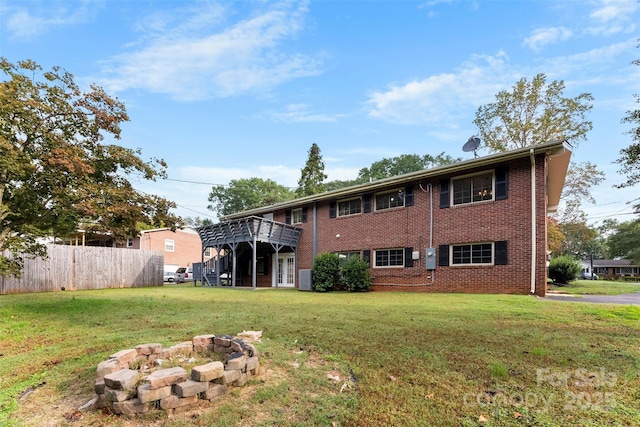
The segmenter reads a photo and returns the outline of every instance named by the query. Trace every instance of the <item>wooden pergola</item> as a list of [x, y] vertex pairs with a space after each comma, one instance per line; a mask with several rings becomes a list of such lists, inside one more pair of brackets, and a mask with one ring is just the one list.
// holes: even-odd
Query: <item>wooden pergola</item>
[[[216, 259], [216, 271], [219, 272], [220, 253], [224, 250], [230, 252], [232, 256], [232, 266], [231, 285], [235, 288], [237, 275], [236, 267], [237, 263], [236, 255], [238, 247], [243, 244], [248, 244], [252, 250], [252, 288], [256, 288], [257, 282], [257, 249], [259, 244], [268, 243], [273, 249], [277, 257], [282, 248], [288, 248], [296, 253], [302, 229], [291, 225], [255, 216], [251, 216], [243, 218], [222, 222], [212, 225], [199, 227], [196, 229], [200, 236], [202, 243], [202, 262], [204, 267], [204, 251], [210, 247], [216, 249], [218, 255]], [[217, 274], [216, 285], [220, 286], [220, 274]], [[206, 276], [203, 271], [202, 277], [205, 281]]]

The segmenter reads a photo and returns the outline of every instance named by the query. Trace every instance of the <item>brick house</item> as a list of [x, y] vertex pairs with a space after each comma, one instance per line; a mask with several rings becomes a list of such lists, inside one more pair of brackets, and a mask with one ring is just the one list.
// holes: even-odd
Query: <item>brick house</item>
[[[200, 262], [203, 254], [201, 250], [201, 241], [196, 229], [189, 227], [173, 231], [169, 228], [160, 228], [141, 231], [138, 237], [128, 239], [126, 246], [132, 249], [140, 249], [160, 251], [164, 254], [165, 271], [171, 271], [175, 272], [179, 267], [190, 267], [195, 262]], [[205, 260], [211, 259], [216, 253], [210, 247], [204, 251], [204, 256]]]
[[546, 214], [557, 209], [571, 154], [570, 148], [563, 140], [532, 146], [305, 197], [274, 205], [229, 215], [222, 223], [198, 228], [203, 248], [212, 247], [229, 254], [217, 271], [229, 271], [234, 285], [260, 287], [306, 287], [315, 256], [322, 252], [333, 252], [345, 256], [361, 256], [369, 262], [373, 290], [436, 292], [506, 293], [546, 295]]
[[636, 277], [638, 282], [640, 282], [640, 264], [636, 264], [629, 260], [622, 259], [614, 260], [609, 260], [596, 259], [592, 260], [581, 260], [582, 272], [583, 273], [590, 277], [591, 270], [591, 265], [593, 265], [593, 272], [601, 278], [601, 279], [614, 280], [626, 277], [631, 278]]

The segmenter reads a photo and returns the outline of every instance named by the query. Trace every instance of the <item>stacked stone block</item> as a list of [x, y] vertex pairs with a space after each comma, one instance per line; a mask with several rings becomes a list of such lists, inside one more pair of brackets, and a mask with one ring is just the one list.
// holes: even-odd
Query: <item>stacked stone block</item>
[[[229, 335], [211, 335], [196, 335], [191, 341], [180, 343], [165, 349], [158, 343], [144, 344], [115, 353], [98, 365], [95, 391], [98, 396], [96, 406], [100, 408], [109, 408], [114, 414], [133, 415], [155, 409], [169, 410], [194, 404], [200, 400], [213, 400], [222, 396], [227, 392], [228, 387], [245, 385], [249, 378], [260, 373], [259, 355], [254, 346]], [[225, 362], [216, 361], [193, 367], [190, 374], [181, 366], [154, 370], [150, 373], [142, 373], [130, 367], [151, 365], [159, 359], [166, 359], [176, 356], [187, 356], [210, 351], [226, 354]]]

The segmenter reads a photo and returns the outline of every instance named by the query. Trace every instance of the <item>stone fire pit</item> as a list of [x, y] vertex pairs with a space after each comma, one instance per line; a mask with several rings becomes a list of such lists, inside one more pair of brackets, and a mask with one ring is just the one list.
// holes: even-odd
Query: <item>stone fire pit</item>
[[[196, 335], [191, 341], [183, 342], [164, 349], [161, 344], [155, 343], [138, 345], [134, 348], [119, 351], [98, 365], [95, 386], [96, 397], [94, 407], [99, 408], [107, 408], [117, 414], [131, 415], [146, 412], [151, 409], [171, 410], [176, 408], [194, 404], [199, 400], [211, 400], [224, 396], [229, 386], [242, 387], [251, 376], [258, 375], [260, 369], [258, 352], [254, 346], [242, 338], [229, 335], [211, 335]], [[258, 333], [250, 332], [249, 336], [255, 337]]]

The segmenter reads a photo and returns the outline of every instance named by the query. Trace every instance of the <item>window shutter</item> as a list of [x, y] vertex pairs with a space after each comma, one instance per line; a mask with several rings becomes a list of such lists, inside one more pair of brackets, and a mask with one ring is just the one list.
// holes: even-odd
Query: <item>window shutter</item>
[[450, 180], [448, 179], [444, 179], [440, 181], [440, 208], [448, 208], [450, 205], [450, 189], [449, 191], [450, 184]]
[[508, 169], [505, 167], [499, 167], [501, 168], [496, 168], [495, 173], [495, 200], [500, 200], [507, 199], [508, 195]]
[[334, 201], [329, 203], [329, 217], [332, 218], [336, 218], [336, 202]]
[[449, 266], [449, 245], [440, 245], [438, 249], [439, 262], [438, 265], [441, 266]]
[[303, 207], [302, 210], [302, 222], [305, 223], [307, 222], [307, 207]]
[[413, 258], [412, 260], [413, 247], [405, 247], [405, 261], [405, 267], [413, 267]]
[[370, 194], [367, 194], [363, 195], [364, 211], [364, 213], [370, 213], [372, 209], [371, 205], [372, 201], [372, 194], [368, 193]]
[[494, 265], [507, 265], [507, 241], [496, 241], [494, 244]]
[[414, 200], [413, 185], [407, 185], [405, 188], [405, 201], [404, 199], [405, 206], [413, 206], [414, 202]]
[[292, 219], [291, 210], [287, 210], [285, 214], [285, 223], [287, 224], [291, 224]]
[[371, 265], [370, 259], [371, 257], [371, 251], [369, 250], [363, 250], [362, 253], [363, 260], [369, 265], [369, 268]]

